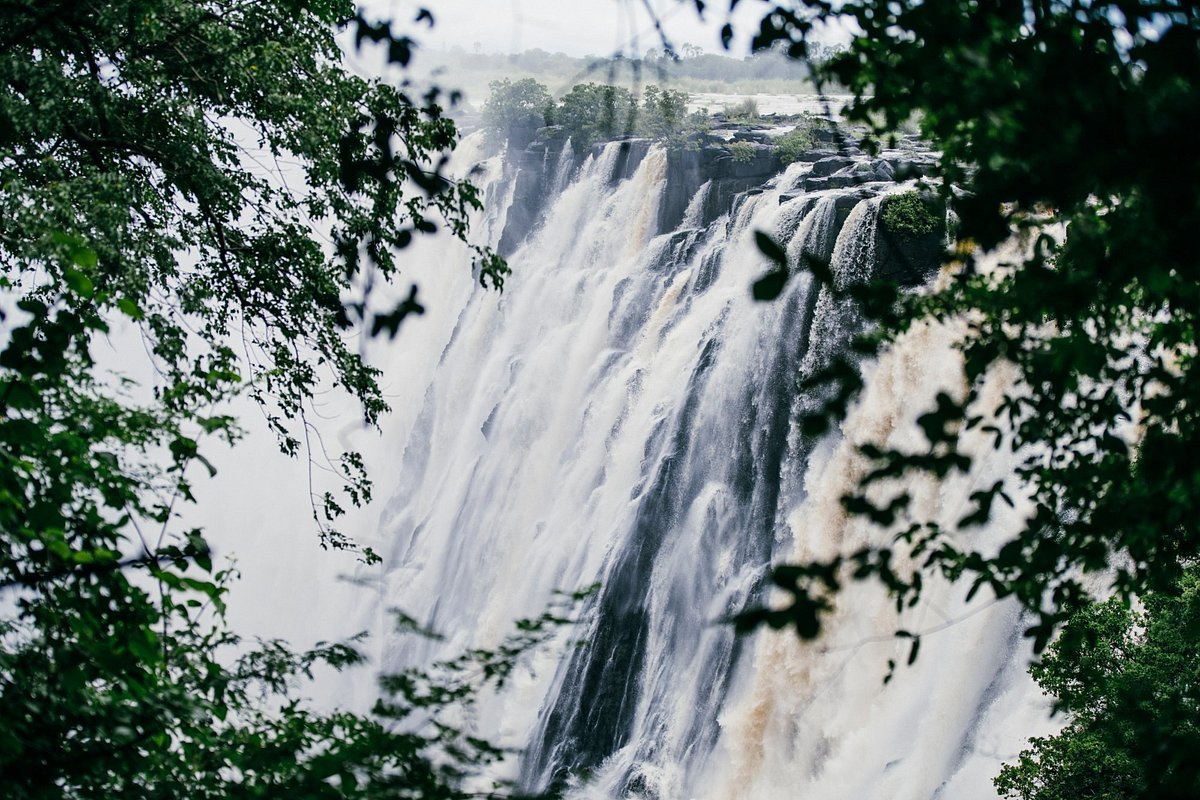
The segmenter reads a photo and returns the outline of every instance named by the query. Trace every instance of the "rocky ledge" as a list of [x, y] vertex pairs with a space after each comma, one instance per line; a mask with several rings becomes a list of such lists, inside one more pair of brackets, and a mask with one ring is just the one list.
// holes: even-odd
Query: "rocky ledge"
[[[733, 208], [738, 196], [760, 192], [772, 181], [779, 180], [786, 168], [778, 146], [761, 130], [735, 129], [727, 140], [710, 135], [668, 150], [667, 181], [659, 213], [658, 230], [663, 234], [679, 228], [689, 207], [702, 189], [705, 193], [692, 225], [705, 227]], [[899, 139], [897, 147], [872, 156], [865, 153], [855, 132], [832, 127], [814, 130], [813, 147], [790, 155], [804, 166], [789, 175], [780, 203], [813, 192], [836, 191], [839, 195], [839, 223], [860, 200], [891, 191], [893, 184], [933, 174], [937, 156], [913, 136]], [[510, 255], [532, 230], [554, 188], [551, 184], [562, 169], [563, 138], [552, 128], [540, 130], [524, 148], [507, 159], [515, 192], [499, 247], [501, 255]], [[938, 264], [943, 246], [941, 233], [915, 236], [881, 227], [877, 248], [880, 275], [906, 282], [918, 281]], [[622, 148], [610, 179], [615, 182], [631, 177], [654, 143], [648, 139], [629, 138], [621, 141]], [[597, 143], [591, 150], [575, 153], [566, 168], [576, 169], [590, 153], [597, 153], [607, 143]]]

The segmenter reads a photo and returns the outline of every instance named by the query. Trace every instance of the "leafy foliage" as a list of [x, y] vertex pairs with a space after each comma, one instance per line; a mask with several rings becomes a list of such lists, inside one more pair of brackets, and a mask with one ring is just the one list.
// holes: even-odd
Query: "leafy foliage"
[[[228, 631], [187, 623], [184, 608], [172, 609], [176, 630], [128, 640], [131, 653], [119, 661], [139, 661], [141, 669], [129, 674], [113, 671], [111, 651], [104, 682], [96, 679], [97, 664], [64, 662], [56, 650], [0, 654], [0, 675], [14, 690], [3, 695], [0, 764], [8, 798], [64, 797], [68, 798], [153, 797], [215, 798], [276, 796], [338, 798], [464, 798], [478, 795], [463, 783], [505, 753], [473, 735], [460, 719], [482, 689], [502, 686], [530, 650], [542, 646], [569, 617], [565, 616], [580, 596], [568, 597], [538, 618], [519, 621], [515, 632], [494, 649], [479, 648], [424, 670], [407, 670], [382, 679], [385, 697], [376, 703], [371, 716], [310, 710], [288, 696], [322, 663], [342, 670], [363, 662], [356, 643], [319, 644], [311, 651], [295, 653], [280, 641], [242, 642]], [[73, 715], [39, 715], [60, 691], [89, 702]], [[225, 571], [215, 577], [218, 602], [232, 576]], [[8, 635], [22, 635], [20, 626], [7, 630]]]
[[676, 143], [696, 122], [687, 112], [688, 97], [687, 93], [669, 89], [663, 89], [655, 85], [649, 85], [644, 89], [637, 129], [640, 134], [654, 139]]
[[1061, 634], [1031, 671], [1042, 688], [1057, 698], [1056, 707], [1070, 716], [1066, 727], [1054, 736], [1034, 739], [1016, 763], [1006, 766], [995, 781], [996, 787], [1006, 796], [1026, 800], [1074, 800], [1078, 798], [1132, 799], [1137, 798], [1195, 797], [1200, 790], [1200, 769], [1192, 756], [1200, 745], [1200, 705], [1193, 689], [1200, 678], [1194, 635], [1200, 624], [1200, 577], [1190, 568], [1174, 592], [1149, 594], [1143, 611], [1134, 611], [1115, 599], [1083, 608], [1065, 625]]
[[756, 149], [753, 145], [747, 142], [731, 142], [726, 147], [735, 162], [742, 163], [752, 162], [755, 158]]
[[[823, 575], [832, 569], [847, 577], [881, 579], [902, 606], [920, 596], [923, 572], [934, 571], [1018, 601], [1037, 618], [1027, 633], [1043, 648], [1057, 626], [1088, 601], [1087, 575], [1102, 576], [1120, 596], [1168, 590], [1200, 552], [1196, 388], [1196, 283], [1191, 266], [1200, 207], [1192, 191], [1200, 166], [1190, 143], [1200, 119], [1191, 98], [1200, 82], [1200, 16], [1193, 4], [1136, 2], [992, 3], [864, 0], [833, 5], [815, 0], [773, 9], [762, 19], [755, 46], [783, 46], [796, 59], [806, 56], [809, 35], [820, 20], [844, 14], [863, 32], [822, 66], [820, 74], [841, 81], [856, 97], [847, 114], [882, 138], [918, 112], [923, 134], [940, 150], [940, 192], [955, 206], [960, 266], [943, 290], [901, 295], [885, 285], [858, 291], [865, 310], [880, 326], [857, 349], [871, 353], [921, 320], [959, 319], [968, 326], [960, 343], [967, 393], [945, 397], [920, 419], [929, 447], [913, 452], [863, 447], [874, 468], [845, 506], [896, 531], [895, 548], [874, 546], [800, 574], [791, 611], [806, 630], [822, 612]], [[1027, 495], [1033, 506], [1020, 531], [997, 551], [972, 549], [970, 537], [951, 538], [934, 521], [915, 517], [903, 494], [881, 501], [867, 490], [892, 478], [918, 474], [938, 479], [970, 470], [973, 462], [959, 447], [960, 431], [988, 425], [997, 448], [1013, 453], [1021, 462], [1013, 481], [979, 489], [957, 527], [965, 531], [987, 523], [997, 502]], [[978, 391], [990, 369], [1011, 366], [1019, 377], [991, 420], [979, 405]], [[854, 364], [842, 359], [821, 376], [836, 386], [828, 414], [839, 419], [861, 383]], [[978, 260], [1017, 232], [1036, 241], [1023, 261], [984, 272]], [[1066, 229], [1065, 239], [1050, 235], [1055, 225]]]
[[[172, 413], [188, 417], [242, 385], [268, 409], [268, 419], [286, 452], [297, 452], [303, 443], [287, 424], [304, 416], [303, 402], [324, 382], [344, 389], [360, 400], [365, 421], [373, 424], [384, 407], [373, 372], [347, 344], [342, 331], [377, 320], [365, 294], [376, 281], [397, 276], [396, 252], [442, 223], [463, 236], [467, 211], [480, 205], [475, 187], [450, 181], [438, 172], [457, 134], [433, 95], [415, 101], [395, 88], [345, 73], [331, 27], [350, 20], [350, 5], [317, 5], [279, 14], [269, 5], [126, 2], [33, 4], [6, 12], [14, 22], [2, 66], [5, 78], [0, 239], [5, 268], [16, 293], [96, 322], [113, 312], [132, 319], [144, 336]], [[505, 267], [482, 250], [480, 281], [501, 282]], [[400, 38], [392, 44], [394, 58], [407, 62], [408, 42]], [[333, 529], [324, 530], [330, 545], [348, 544]], [[215, 420], [207, 431], [230, 430], [229, 420]], [[234, 344], [248, 356], [238, 366]], [[342, 294], [363, 296], [346, 304]]]
[[801, 155], [814, 147], [816, 141], [813, 132], [813, 126], [817, 123], [809, 116], [801, 120], [791, 131], [778, 138], [775, 142], [780, 160], [785, 166], [798, 160]]
[[[351, 644], [328, 645], [300, 654], [272, 641], [248, 649], [223, 626], [229, 571], [215, 567], [202, 530], [179, 530], [178, 506], [191, 500], [195, 472], [213, 472], [201, 449], [215, 437], [234, 442], [241, 428], [222, 408], [239, 392], [257, 399], [284, 452], [314, 457], [307, 414], [313, 395], [334, 388], [354, 396], [370, 424], [386, 409], [374, 371], [350, 344], [355, 333], [394, 333], [406, 315], [423, 311], [414, 288], [395, 308], [380, 307], [371, 289], [400, 275], [397, 255], [417, 237], [443, 227], [463, 239], [477, 190], [442, 174], [457, 133], [434, 92], [413, 98], [403, 88], [360, 78], [344, 69], [336, 31], [354, 23], [357, 43], [378, 42], [395, 64], [408, 64], [411, 40], [359, 17], [346, 2], [237, 3], [226, 0], [79, 2], [6, 3], [0, 57], [0, 282], [5, 294], [0, 364], [0, 646], [0, 783], [10, 797], [459, 797], [462, 769], [495, 755], [454, 728], [410, 719], [413, 708], [437, 709], [441, 700], [400, 693], [379, 719], [306, 710], [289, 692], [318, 662], [342, 668], [361, 660]], [[361, 458], [349, 452], [332, 463], [344, 480], [345, 496], [313, 495], [313, 512], [326, 547], [356, 549], [332, 524], [343, 506], [370, 498]], [[95, 343], [110, 334], [142, 340], [147, 378], [131, 364], [96, 363]], [[479, 249], [479, 281], [499, 286], [508, 268], [489, 251]]]
[[881, 213], [881, 221], [890, 233], [902, 239], [911, 239], [939, 232], [944, 228], [944, 212], [936, 198], [927, 196], [916, 190], [887, 196], [882, 202]]
[[512, 138], [522, 141], [528, 141], [538, 129], [550, 123], [553, 115], [554, 101], [546, 87], [533, 79], [527, 78], [513, 82], [507, 79], [492, 82], [489, 87], [491, 92], [482, 109], [483, 123], [493, 141], [497, 142]]
[[594, 83], [576, 85], [562, 97], [554, 113], [555, 123], [563, 126], [565, 136], [569, 137], [577, 151], [584, 150], [596, 142], [630, 134], [635, 130], [638, 116], [638, 104], [630, 91], [624, 88]]
[[693, 136], [707, 131], [707, 121], [703, 114], [689, 114], [687, 93], [651, 85], [646, 86], [640, 102], [631, 91], [622, 87], [598, 83], [577, 84], [555, 105], [545, 86], [529, 78], [512, 83], [506, 80], [491, 83], [492, 93], [484, 108], [484, 124], [494, 142], [513, 138], [523, 145], [531, 139], [536, 128], [552, 123], [561, 127], [560, 135], [571, 140], [577, 150], [584, 150], [596, 142], [637, 135], [655, 139], [674, 147], [686, 145]]
[[[756, 47], [784, 46], [792, 57], [805, 58], [815, 24], [844, 13], [861, 32], [846, 51], [833, 54], [817, 74], [843, 83], [856, 95], [848, 116], [873, 131], [864, 146], [874, 148], [914, 121], [940, 154], [940, 195], [956, 212], [954, 264], [937, 288], [911, 295], [881, 284], [851, 292], [877, 328], [854, 345], [860, 354], [872, 355], [919, 322], [952, 321], [965, 331], [959, 342], [966, 393], [938, 396], [936, 406], [916, 418], [929, 446], [906, 452], [868, 443], [859, 448], [872, 467], [842, 505], [894, 533], [893, 546], [864, 547], [826, 561], [779, 567], [771, 578], [792, 600], [783, 608], [753, 610], [739, 618], [742, 626], [794, 627], [802, 637], [814, 637], [845, 580], [881, 580], [901, 608], [919, 601], [925, 576], [939, 574], [1019, 601], [1034, 622], [1026, 631], [1039, 651], [1051, 643], [1032, 673], [1070, 719], [1060, 735], [1040, 738], [995, 780], [1001, 793], [1024, 800], [1197, 797], [1196, 657], [1200, 650], [1195, 563], [1200, 554], [1197, 389], [1197, 292], [1193, 248], [1200, 207], [1192, 191], [1200, 165], [1191, 143], [1200, 113], [1187, 99], [1200, 87], [1200, 8], [1189, 2], [851, 2], [832, 4], [813, 0], [774, 9], [762, 18]], [[948, 530], [913, 513], [909, 493], [879, 491], [895, 479], [916, 475], [941, 480], [976, 466], [960, 446], [962, 433], [976, 428], [992, 437], [993, 449], [1018, 462], [1014, 476], [976, 489], [963, 516]], [[822, 412], [800, 420], [805, 432], [819, 432], [844, 415], [863, 384], [852, 358], [841, 358], [807, 384], [834, 397]], [[969, 533], [1019, 496], [1031, 507], [1016, 534], [996, 548], [975, 548]], [[894, 232], [928, 230], [915, 201], [891, 200], [883, 221]], [[1017, 376], [996, 410], [981, 405], [984, 378], [1000, 367]], [[1014, 237], [1030, 243], [1022, 258], [985, 270], [983, 258]]]

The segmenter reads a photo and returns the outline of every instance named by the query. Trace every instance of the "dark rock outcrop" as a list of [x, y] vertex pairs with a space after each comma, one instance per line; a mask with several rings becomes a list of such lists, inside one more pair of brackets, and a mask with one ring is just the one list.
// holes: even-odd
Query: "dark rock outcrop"
[[676, 149], [668, 152], [667, 183], [659, 213], [659, 231], [672, 231], [681, 224], [688, 207], [705, 184], [709, 184], [697, 224], [705, 226], [730, 209], [736, 196], [753, 189], [757, 189], [781, 171], [782, 165], [774, 149], [770, 146], [747, 143], [752, 147], [750, 159], [738, 160], [723, 146], [706, 146], [695, 149]]
[[510, 154], [507, 158], [505, 169], [510, 172], [515, 185], [513, 189], [513, 199], [497, 249], [500, 255], [508, 258], [532, 231], [543, 210], [564, 144], [560, 138], [552, 136], [546, 137], [540, 135], [533, 142], [513, 154], [514, 143], [509, 141]]
[[917, 235], [901, 230], [892, 230], [887, 221], [887, 215], [883, 214], [876, 229], [874, 277], [907, 286], [919, 285], [929, 280], [941, 266], [946, 251], [945, 206], [939, 199], [928, 195], [927, 201], [933, 213], [940, 217], [944, 222], [933, 231]]
[[[697, 203], [698, 214], [688, 224], [702, 228], [734, 209], [738, 197], [757, 192], [786, 168], [766, 132], [739, 126], [732, 136], [738, 147], [731, 149], [727, 142], [698, 139], [691, 146], [668, 149], [666, 183], [659, 211], [658, 232], [667, 233], [680, 228], [690, 205]], [[795, 180], [795, 189], [807, 192], [848, 189], [868, 184], [897, 182], [931, 175], [936, 161], [935, 155], [904, 138], [902, 149], [884, 151], [879, 158], [866, 157], [854, 145], [859, 140], [846, 131], [831, 126], [813, 128], [815, 148], [795, 155], [796, 161], [812, 163], [810, 171]], [[534, 228], [553, 192], [565, 142], [558, 129], [544, 127], [506, 161], [514, 182], [512, 202], [498, 248], [501, 255], [510, 256]], [[881, 274], [904, 276], [923, 274], [940, 258], [940, 241], [880, 242]], [[654, 144], [650, 139], [629, 139], [622, 141], [609, 179], [613, 184], [632, 177]], [[879, 190], [848, 193], [837, 200], [839, 226], [855, 203]], [[607, 143], [599, 143], [574, 154], [567, 168], [576, 169], [590, 153], [598, 157]], [[903, 264], [910, 248], [920, 266]], [[798, 194], [786, 193], [779, 200], [784, 203]]]
[[809, 173], [814, 178], [830, 176], [845, 168], [850, 166], [855, 163], [853, 159], [846, 157], [836, 155], [823, 158], [813, 163], [812, 171]]

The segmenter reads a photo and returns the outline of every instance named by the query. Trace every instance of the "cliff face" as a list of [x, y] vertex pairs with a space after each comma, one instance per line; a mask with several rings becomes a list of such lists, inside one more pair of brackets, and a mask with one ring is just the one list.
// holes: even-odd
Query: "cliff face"
[[[505, 171], [507, 179], [514, 182], [513, 199], [507, 215], [506, 222], [498, 247], [498, 252], [506, 258], [511, 255], [533, 229], [544, 208], [557, 171], [563, 158], [564, 141], [556, 139], [536, 139], [524, 148], [514, 148], [510, 141], [510, 150], [505, 157]], [[566, 167], [574, 169], [573, 160]]]
[[[840, 227], [858, 202], [893, 191], [898, 183], [930, 175], [935, 158], [919, 143], [908, 138], [899, 147], [871, 158], [839, 134], [838, 142], [819, 137], [814, 148], [799, 155], [800, 171], [789, 178], [790, 186], [778, 186], [786, 169], [775, 146], [734, 135], [739, 144], [736, 154], [726, 142], [711, 139], [695, 146], [668, 149], [666, 180], [659, 206], [657, 230], [659, 234], [672, 233], [681, 240], [697, 229], [704, 229], [721, 217], [734, 211], [740, 198], [760, 193], [768, 186], [784, 190], [778, 201], [782, 204], [804, 195], [833, 195], [836, 200], [836, 229]], [[498, 249], [503, 256], [511, 256], [537, 226], [548, 202], [590, 155], [599, 153], [603, 143], [578, 153], [552, 129], [544, 129], [527, 144], [506, 155], [506, 173], [512, 184], [512, 202]], [[877, 243], [877, 276], [909, 285], [925, 281], [940, 262], [943, 249], [942, 233], [914, 237], [896, 236], [880, 225]], [[630, 179], [654, 144], [648, 139], [623, 140], [609, 180], [614, 184]]]
[[682, 223], [685, 212], [692, 200], [705, 184], [710, 184], [699, 213], [698, 225], [705, 227], [722, 215], [731, 211], [737, 196], [745, 192], [760, 191], [767, 182], [782, 171], [783, 166], [773, 148], [756, 144], [747, 144], [750, 157], [739, 161], [723, 146], [711, 145], [692, 150], [681, 149], [668, 152], [667, 184], [660, 209], [659, 224], [660, 231], [673, 230]]

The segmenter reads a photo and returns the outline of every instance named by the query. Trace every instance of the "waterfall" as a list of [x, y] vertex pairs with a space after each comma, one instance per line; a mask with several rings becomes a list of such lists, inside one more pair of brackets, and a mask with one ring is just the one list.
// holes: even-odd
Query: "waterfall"
[[[502, 294], [479, 290], [460, 266], [466, 250], [454, 242], [421, 242], [410, 251], [429, 315], [405, 327], [395, 347], [374, 346], [395, 411], [368, 455], [380, 498], [359, 535], [385, 559], [378, 607], [397, 607], [446, 637], [443, 642], [386, 636], [379, 646], [384, 671], [499, 642], [517, 618], [538, 616], [555, 592], [599, 584], [577, 627], [535, 655], [504, 691], [484, 698], [475, 711], [481, 734], [522, 752], [502, 766], [524, 789], [564, 788], [570, 796], [603, 798], [994, 797], [989, 780], [1044, 712], [1023, 669], [1028, 657], [1015, 607], [981, 598], [964, 605], [962, 588], [933, 582], [922, 605], [900, 618], [873, 584], [851, 586], [842, 594], [823, 639], [803, 645], [788, 631], [739, 637], [722, 620], [753, 602], [769, 601], [765, 577], [772, 563], [829, 555], [881, 535], [843, 513], [839, 500], [863, 471], [855, 444], [919, 442], [912, 420], [941, 389], [962, 393], [948, 327], [918, 327], [866, 369], [868, 389], [841, 428], [815, 440], [796, 431], [796, 418], [817, 400], [798, 391], [799, 381], [842, 351], [861, 324], [848, 300], [798, 273], [775, 302], [755, 303], [748, 286], [769, 267], [754, 245], [755, 230], [775, 234], [796, 261], [803, 255], [829, 262], [837, 289], [869, 278], [875, 265], [880, 196], [896, 187], [883, 183], [797, 194], [810, 165], [798, 164], [752, 188], [725, 160], [695, 170], [683, 203], [668, 202], [683, 157], [656, 146], [613, 142], [578, 153], [568, 146], [524, 163], [545, 165], [541, 183], [485, 156], [478, 134], [463, 145], [487, 200], [474, 231], [494, 245], [508, 236], [512, 274]], [[950, 522], [974, 485], [1004, 474], [1009, 465], [981, 457], [973, 474], [944, 488], [913, 486], [920, 511]], [[930, 632], [918, 662], [883, 685], [887, 659], [908, 653], [891, 634], [900, 625]], [[977, 536], [994, 536], [1013, 523], [1019, 507]]]

